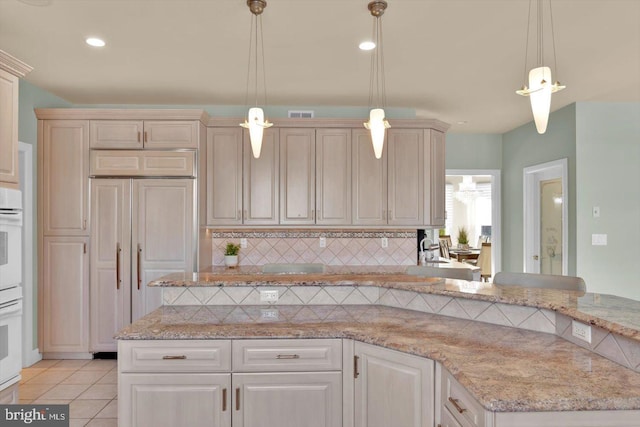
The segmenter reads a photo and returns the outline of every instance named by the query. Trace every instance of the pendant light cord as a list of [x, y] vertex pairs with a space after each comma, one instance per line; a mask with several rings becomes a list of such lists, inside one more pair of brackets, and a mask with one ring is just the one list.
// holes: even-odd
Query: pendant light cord
[[373, 26], [373, 33], [376, 46], [371, 58], [370, 71], [369, 98], [369, 106], [374, 107], [374, 97], [375, 99], [375, 108], [386, 107], [386, 90], [384, 60], [382, 25], [382, 17], [379, 16], [374, 19]]
[[248, 106], [249, 87], [250, 83], [251, 62], [253, 38], [254, 20], [254, 15], [251, 16], [250, 27], [249, 47], [248, 54], [248, 58], [247, 62], [248, 66], [247, 68], [246, 83], [245, 100], [244, 102], [245, 106]]
[[556, 51], [555, 40], [554, 25], [552, 7], [551, 0], [549, 0], [550, 18], [551, 27], [552, 41], [552, 45], [554, 61], [554, 71], [556, 75], [556, 81], [559, 81], [559, 73], [557, 63]]
[[252, 64], [253, 59], [254, 71], [253, 75], [254, 79], [254, 93], [255, 97], [254, 101], [257, 108], [258, 104], [258, 86], [259, 65], [258, 61], [259, 57], [259, 49], [261, 58], [264, 95], [264, 105], [267, 106], [267, 94], [265, 56], [264, 53], [264, 41], [261, 15], [257, 16], [252, 14], [250, 25], [249, 50], [247, 63], [248, 63], [246, 79], [245, 104], [247, 107], [249, 104], [249, 92]]
[[531, 16], [531, 12], [532, 0], [529, 0], [528, 16], [527, 23], [526, 42], [525, 46], [525, 50], [524, 71], [523, 76], [524, 88], [525, 86], [526, 88], [528, 79], [527, 78], [527, 66], [528, 52], [529, 40], [530, 30]]
[[[267, 98], [266, 69], [265, 62], [264, 45], [264, 41], [262, 21], [262, 14], [257, 18], [259, 19], [260, 37], [261, 45], [262, 67], [263, 80], [264, 98], [264, 105], [266, 108], [267, 102]], [[257, 96], [257, 88], [256, 90], [256, 98]], [[257, 82], [257, 75], [256, 80]]]

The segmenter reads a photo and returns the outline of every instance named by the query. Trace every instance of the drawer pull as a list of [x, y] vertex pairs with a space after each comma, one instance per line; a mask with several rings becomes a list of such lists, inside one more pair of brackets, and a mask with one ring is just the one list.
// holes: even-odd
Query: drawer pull
[[185, 355], [166, 355], [161, 359], [166, 360], [182, 360], [187, 359], [187, 356]]
[[448, 399], [453, 405], [457, 411], [461, 414], [465, 412], [466, 410], [466, 409], [460, 406], [458, 402], [460, 401], [451, 397], [448, 398]]
[[301, 357], [297, 354], [278, 354], [276, 357], [276, 359], [298, 359]]
[[359, 356], [354, 356], [354, 368], [353, 366], [354, 372], [354, 378], [356, 378], [356, 380], [359, 376], [358, 367]]
[[222, 410], [223, 412], [227, 410], [227, 390], [225, 387], [222, 391], [222, 401], [223, 399], [222, 406]]
[[236, 395], [235, 407], [236, 411], [239, 411], [240, 409], [240, 388], [236, 388]]

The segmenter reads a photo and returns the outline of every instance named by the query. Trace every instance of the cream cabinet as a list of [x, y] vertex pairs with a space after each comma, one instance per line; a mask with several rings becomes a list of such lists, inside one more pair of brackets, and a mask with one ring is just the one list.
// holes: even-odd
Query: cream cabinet
[[288, 129], [280, 129], [280, 224], [289, 225], [315, 224], [315, 129]]
[[64, 236], [89, 236], [89, 194], [88, 190], [89, 176], [89, 154], [88, 121], [82, 120], [48, 120], [40, 123], [41, 129], [41, 137], [39, 147], [39, 192], [41, 201], [43, 234], [49, 236], [57, 235]]
[[167, 150], [90, 150], [90, 176], [114, 176], [169, 177], [175, 177], [194, 176], [196, 168], [195, 162], [196, 150], [171, 151]]
[[356, 360], [354, 404], [355, 420], [355, 427], [423, 427], [432, 426], [434, 422], [434, 361], [367, 344], [356, 342], [354, 348]]
[[415, 225], [424, 223], [423, 209], [424, 185], [424, 145], [422, 129], [388, 129], [387, 134], [388, 153], [387, 157], [388, 179], [387, 224], [392, 225]]
[[369, 131], [362, 129], [353, 130], [352, 145], [352, 161], [353, 225], [387, 225], [387, 169], [386, 165], [388, 152], [388, 144], [385, 145], [381, 159], [376, 159], [373, 150]]
[[425, 218], [424, 223], [427, 225], [444, 226], [446, 218], [445, 205], [445, 188], [446, 184], [445, 179], [445, 133], [431, 129], [424, 131], [425, 144], [424, 155], [425, 176], [424, 197], [424, 212]]
[[90, 148], [95, 149], [198, 149], [198, 133], [199, 125], [198, 121], [185, 121], [177, 120], [173, 121], [111, 120], [90, 120]]
[[351, 223], [352, 189], [351, 180], [352, 156], [351, 129], [316, 129], [316, 199], [315, 203], [316, 213], [316, 224], [329, 225], [343, 225]]
[[18, 129], [19, 79], [31, 71], [31, 67], [3, 51], [0, 49], [0, 186], [19, 189], [18, 156]]
[[56, 236], [43, 238], [43, 262], [41, 285], [40, 302], [42, 310], [39, 319], [39, 325], [42, 332], [42, 338], [41, 350], [46, 357], [52, 353], [85, 353], [89, 351], [89, 260], [88, 249], [89, 241], [88, 237], [65, 237]]
[[244, 172], [243, 181], [243, 223], [249, 225], [266, 225], [279, 224], [279, 196], [280, 192], [279, 183], [279, 168], [280, 152], [279, 131], [267, 128], [264, 133], [260, 157], [256, 159], [252, 154], [248, 132], [244, 130], [243, 168]]

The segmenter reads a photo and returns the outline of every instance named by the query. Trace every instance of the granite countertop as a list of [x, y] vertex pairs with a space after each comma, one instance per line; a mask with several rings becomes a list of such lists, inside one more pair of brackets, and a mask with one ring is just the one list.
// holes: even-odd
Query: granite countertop
[[488, 410], [501, 412], [587, 410], [621, 410], [640, 409], [640, 374], [617, 364], [554, 335], [389, 307], [372, 305], [344, 306], [166, 306], [158, 309], [119, 332], [117, 339], [231, 339], [256, 338], [348, 338], [432, 359], [440, 362]]
[[150, 283], [149, 286], [175, 287], [196, 286], [374, 286], [471, 299], [534, 307], [552, 310], [578, 320], [640, 342], [640, 302], [611, 295], [559, 290], [497, 285], [489, 283], [447, 279], [418, 277], [405, 274], [406, 266], [380, 266], [376, 267], [358, 266], [326, 267], [325, 273], [301, 274], [262, 274], [260, 265], [234, 268], [216, 267], [198, 273], [188, 274], [178, 273], [170, 274]]

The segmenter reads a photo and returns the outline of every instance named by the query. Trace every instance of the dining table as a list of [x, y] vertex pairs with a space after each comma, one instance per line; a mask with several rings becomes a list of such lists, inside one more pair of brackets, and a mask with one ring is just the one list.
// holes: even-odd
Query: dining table
[[449, 251], [450, 257], [455, 259], [460, 262], [463, 262], [467, 260], [477, 260], [480, 253], [480, 249], [471, 248], [467, 249], [460, 249], [450, 248]]

